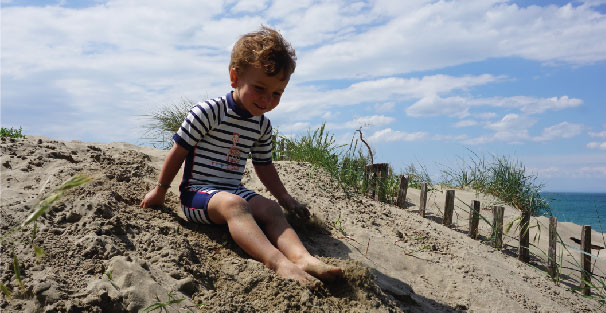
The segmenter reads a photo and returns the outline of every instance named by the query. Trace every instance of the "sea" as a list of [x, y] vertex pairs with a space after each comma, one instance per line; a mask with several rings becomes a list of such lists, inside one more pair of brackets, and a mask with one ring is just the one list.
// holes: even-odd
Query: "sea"
[[541, 196], [548, 201], [553, 216], [557, 217], [558, 222], [571, 222], [580, 225], [591, 225], [592, 229], [598, 232], [606, 233], [606, 193], [586, 193], [564, 192], [542, 192]]

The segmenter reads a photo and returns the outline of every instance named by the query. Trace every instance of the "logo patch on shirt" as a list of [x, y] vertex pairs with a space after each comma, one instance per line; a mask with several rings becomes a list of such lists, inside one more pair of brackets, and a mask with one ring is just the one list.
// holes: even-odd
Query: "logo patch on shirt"
[[238, 170], [238, 169], [240, 165], [241, 156], [241, 152], [239, 148], [238, 149], [237, 144], [239, 140], [240, 134], [233, 132], [232, 135], [232, 146], [228, 152], [226, 160], [228, 165], [227, 164], [227, 169], [230, 170]]

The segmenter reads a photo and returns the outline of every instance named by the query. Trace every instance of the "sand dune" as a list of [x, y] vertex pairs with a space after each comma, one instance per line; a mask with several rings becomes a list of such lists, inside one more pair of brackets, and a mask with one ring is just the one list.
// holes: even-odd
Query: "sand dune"
[[[517, 245], [515, 240], [506, 238], [504, 251], [496, 251], [488, 243], [468, 238], [465, 204], [479, 197], [484, 206], [494, 200], [457, 189], [457, 212], [452, 230], [439, 224], [444, 193], [436, 188], [429, 197], [428, 219], [417, 216], [418, 190], [409, 188], [408, 195], [409, 208], [403, 209], [345, 192], [323, 172], [303, 163], [277, 161], [276, 166], [287, 188], [298, 199], [308, 204], [312, 212], [324, 227], [296, 222], [295, 226], [307, 248], [327, 262], [345, 268], [345, 278], [314, 290], [280, 278], [257, 261], [251, 259], [233, 243], [225, 227], [193, 225], [185, 221], [178, 210], [178, 200], [175, 181], [165, 207], [157, 209], [139, 209], [139, 200], [153, 186], [166, 151], [120, 143], [105, 144], [63, 141], [31, 136], [26, 139], [1, 141], [1, 181], [0, 230], [3, 235], [11, 226], [21, 223], [31, 212], [36, 202], [78, 172], [92, 176], [92, 181], [67, 193], [37, 224], [37, 235], [33, 242], [46, 250], [46, 255], [38, 262], [34, 255], [31, 242], [31, 226], [13, 235], [0, 247], [0, 281], [12, 290], [12, 298], [0, 296], [0, 309], [4, 312], [138, 312], [152, 304], [173, 299], [184, 299], [169, 306], [170, 312], [455, 312], [588, 312], [600, 310], [598, 302], [568, 290], [578, 283], [578, 273], [565, 268], [562, 284], [556, 286], [542, 270], [545, 261], [535, 257], [529, 266], [519, 262], [513, 255]], [[270, 196], [248, 167], [244, 182], [249, 188]], [[12, 251], [21, 264], [24, 290], [18, 286], [12, 271]], [[561, 222], [559, 230], [563, 238], [580, 235], [580, 226]], [[604, 275], [605, 261], [603, 255], [596, 260], [596, 274]], [[545, 226], [536, 245], [546, 251], [547, 232]], [[480, 238], [489, 236], [489, 228], [481, 222]], [[518, 216], [514, 209], [506, 207], [506, 220]], [[603, 241], [601, 234], [594, 233], [591, 240], [598, 245]], [[546, 225], [545, 218], [535, 219]], [[576, 254], [568, 261], [581, 258]]]

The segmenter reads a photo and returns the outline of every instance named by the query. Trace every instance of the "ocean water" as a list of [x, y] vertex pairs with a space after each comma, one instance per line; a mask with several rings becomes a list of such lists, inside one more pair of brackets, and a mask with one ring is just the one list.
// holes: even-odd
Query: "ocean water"
[[553, 216], [557, 217], [558, 222], [572, 222], [579, 225], [591, 225], [592, 229], [598, 232], [606, 232], [606, 193], [575, 193], [553, 192], [543, 192], [540, 196], [548, 200]]

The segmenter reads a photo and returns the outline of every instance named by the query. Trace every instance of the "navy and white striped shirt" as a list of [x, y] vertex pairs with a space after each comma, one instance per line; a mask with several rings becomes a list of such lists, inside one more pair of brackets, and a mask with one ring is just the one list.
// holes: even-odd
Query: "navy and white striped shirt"
[[254, 165], [264, 165], [272, 163], [272, 129], [270, 121], [264, 115], [258, 116], [253, 116], [247, 111], [237, 107], [230, 92], [224, 97], [217, 98], [198, 103], [189, 112], [185, 120], [173, 138], [175, 142], [190, 151], [186, 158], [183, 179], [180, 187], [181, 189], [194, 185], [206, 185], [226, 189], [236, 188], [240, 185], [248, 155], [252, 153], [252, 160]]

